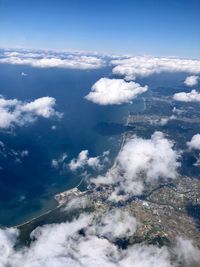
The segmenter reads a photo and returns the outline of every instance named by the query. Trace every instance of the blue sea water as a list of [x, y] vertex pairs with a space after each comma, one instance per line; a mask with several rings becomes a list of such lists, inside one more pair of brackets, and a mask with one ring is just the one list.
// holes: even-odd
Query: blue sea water
[[[59, 69], [42, 69], [25, 66], [18, 66], [2, 64], [0, 67], [0, 94], [9, 99], [16, 98], [20, 100], [31, 101], [37, 98], [45, 96], [50, 96], [56, 98], [56, 110], [64, 114], [63, 118], [59, 120], [53, 119], [39, 119], [34, 123], [21, 127], [16, 127], [10, 132], [0, 131], [0, 140], [6, 144], [8, 150], [13, 149], [16, 151], [29, 150], [29, 155], [23, 158], [21, 162], [16, 162], [14, 157], [1, 158], [0, 166], [3, 168], [0, 171], [0, 224], [9, 226], [21, 223], [55, 206], [54, 194], [77, 185], [81, 178], [79, 174], [73, 174], [68, 170], [57, 170], [51, 167], [51, 162], [53, 158], [58, 158], [64, 153], [68, 154], [67, 162], [76, 157], [81, 150], [88, 149], [91, 156], [96, 156], [102, 154], [105, 150], [110, 150], [110, 165], [118, 151], [127, 116], [129, 111], [139, 110], [143, 108], [142, 99], [135, 100], [134, 105], [108, 106], [99, 106], [88, 101], [83, 97], [89, 92], [91, 87], [99, 78], [111, 75], [111, 69], [105, 68], [98, 70], [87, 71]], [[21, 72], [27, 73], [27, 76], [21, 76]], [[53, 125], [57, 128], [54, 130], [50, 129]]]
[[[187, 74], [162, 74], [137, 80], [140, 84], [149, 86], [149, 91], [135, 99], [132, 104], [108, 106], [99, 106], [88, 101], [83, 97], [88, 94], [92, 85], [101, 77], [112, 77], [111, 68], [104, 68], [90, 71], [82, 70], [71, 70], [54, 68], [48, 69], [33, 68], [28, 66], [21, 66], [0, 64], [0, 94], [9, 99], [16, 98], [23, 101], [31, 101], [42, 96], [50, 96], [56, 99], [56, 110], [64, 114], [63, 118], [59, 120], [54, 118], [46, 119], [39, 119], [35, 122], [22, 127], [16, 127], [10, 131], [0, 131], [0, 139], [6, 146], [7, 150], [21, 151], [29, 150], [28, 156], [21, 159], [21, 162], [16, 162], [16, 157], [11, 154], [6, 157], [0, 156], [0, 225], [10, 226], [22, 223], [56, 206], [54, 194], [76, 186], [82, 178], [81, 173], [74, 174], [67, 169], [54, 169], [51, 165], [52, 159], [56, 159], [66, 152], [68, 156], [66, 163], [78, 155], [81, 150], [89, 150], [90, 156], [97, 156], [108, 150], [110, 151], [110, 162], [107, 167], [111, 166], [119, 150], [122, 135], [124, 131], [124, 126], [129, 112], [151, 114], [144, 110], [144, 97], [151, 100], [152, 95], [159, 98], [172, 96], [177, 91], [190, 91], [182, 84]], [[196, 133], [200, 131], [199, 125], [180, 125], [175, 121], [171, 121], [167, 126], [147, 126], [135, 128], [135, 133], [146, 138], [150, 137], [154, 130], [164, 131], [168, 136], [176, 142], [176, 149], [186, 150], [186, 142]], [[183, 157], [182, 174], [194, 175], [199, 173], [199, 167], [193, 167], [194, 155], [186, 153]], [[166, 104], [155, 102], [149, 111], [154, 114], [171, 116], [174, 103]], [[196, 105], [190, 113], [200, 112], [200, 108]], [[176, 103], [177, 108], [184, 108], [184, 103]], [[98, 173], [88, 171], [95, 177]], [[28, 76], [21, 76], [22, 71]], [[52, 126], [56, 126], [56, 130], [52, 130]]]

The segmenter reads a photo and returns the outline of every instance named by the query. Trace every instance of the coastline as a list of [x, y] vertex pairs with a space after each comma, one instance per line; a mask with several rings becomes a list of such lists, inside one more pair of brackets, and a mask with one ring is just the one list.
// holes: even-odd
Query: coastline
[[[24, 222], [13, 226], [14, 228], [18, 228], [22, 227], [27, 224], [31, 223], [36, 220], [52, 212], [57, 210], [61, 207], [67, 202], [65, 201], [59, 201], [59, 197], [60, 195], [62, 200], [62, 195], [70, 194], [72, 192], [76, 189], [80, 192], [81, 192], [78, 188], [84, 182], [85, 178], [86, 177], [82, 177], [80, 181], [77, 186], [71, 188], [64, 191], [58, 193], [53, 196], [53, 197], [57, 202], [57, 206], [54, 208], [48, 210], [37, 216], [33, 217], [30, 219]], [[124, 145], [126, 141], [127, 130], [128, 124], [129, 126], [130, 115], [131, 115], [129, 111], [125, 125], [125, 131], [122, 135], [121, 138], [121, 142], [118, 153], [117, 154], [120, 152]], [[112, 167], [110, 168], [114, 168], [116, 165], [116, 159], [115, 159]], [[87, 190], [83, 192], [82, 193], [86, 194]], [[116, 157], [117, 159], [117, 156]]]

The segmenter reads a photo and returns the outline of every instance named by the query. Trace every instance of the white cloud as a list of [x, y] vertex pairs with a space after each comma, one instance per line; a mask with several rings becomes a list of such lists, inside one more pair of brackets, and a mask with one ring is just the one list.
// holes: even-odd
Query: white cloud
[[200, 134], [195, 134], [192, 138], [190, 142], [187, 142], [187, 146], [191, 149], [193, 149], [200, 150]]
[[[136, 219], [126, 212], [118, 208], [109, 214], [106, 212], [104, 218], [104, 212], [98, 216], [94, 214], [83, 214], [78, 218], [72, 221], [58, 224], [51, 224], [36, 228], [30, 235], [31, 241], [29, 246], [23, 246], [16, 248], [19, 231], [13, 228], [0, 230], [0, 267], [10, 266], [17, 267], [102, 267], [152, 267], [159, 266], [166, 267], [187, 266], [194, 263], [198, 264], [200, 259], [200, 252], [192, 243], [192, 241], [177, 237], [175, 246], [169, 249], [164, 246], [160, 248], [157, 246], [141, 244], [130, 245], [125, 249], [120, 249], [115, 243], [115, 238], [128, 238], [134, 234], [137, 226]], [[84, 234], [79, 233], [82, 229], [84, 232]], [[105, 224], [105, 230], [103, 227]]]
[[55, 104], [56, 102], [55, 98], [49, 97], [42, 97], [23, 105], [21, 108], [23, 112], [33, 113], [34, 114], [38, 116], [41, 116], [45, 118], [48, 118], [55, 115], [56, 113], [54, 109]]
[[23, 158], [27, 157], [29, 155], [29, 151], [27, 150], [17, 150], [7, 147], [6, 144], [4, 144], [1, 140], [0, 142], [0, 156], [4, 158], [11, 159], [18, 163], [21, 163]]
[[198, 83], [199, 77], [194, 75], [190, 76], [189, 76], [185, 79], [184, 83], [188, 86], [192, 86], [190, 87], [197, 85]]
[[[69, 223], [54, 224], [36, 228], [31, 235], [32, 240], [29, 247], [25, 246], [17, 249], [14, 248], [18, 234], [17, 230], [1, 230], [0, 247], [3, 248], [0, 258], [1, 267], [11, 266], [20, 267], [92, 267], [96, 266], [99, 267], [127, 267], [131, 266], [138, 267], [156, 267], [154, 266], [170, 267], [175, 266], [170, 263], [170, 255], [166, 247], [160, 248], [153, 246], [149, 246], [141, 244], [131, 246], [124, 250], [119, 249], [116, 245], [97, 233], [92, 231], [95, 229], [92, 224], [94, 218], [86, 214], [81, 216], [76, 220]], [[85, 235], [82, 235], [78, 232], [82, 229], [85, 229]]]
[[[198, 248], [194, 246], [191, 240], [183, 239], [182, 237], [178, 237], [176, 241], [177, 241], [176, 244], [175, 251], [178, 257], [178, 260], [185, 263], [187, 265], [185, 266], [190, 266], [191, 264], [199, 264], [200, 262], [200, 252]], [[194, 265], [196, 266], [198, 265]]]
[[121, 104], [130, 102], [140, 94], [148, 90], [147, 86], [142, 87], [140, 84], [133, 82], [127, 82], [122, 79], [116, 79], [102, 78], [99, 80], [92, 86], [91, 91], [86, 97], [88, 100], [100, 105], [106, 105]]
[[180, 165], [178, 159], [180, 155], [177, 151], [173, 150], [173, 143], [164, 137], [163, 133], [159, 132], [155, 132], [151, 137], [151, 139], [143, 139], [135, 136], [135, 137], [129, 140], [118, 154], [115, 168], [113, 168], [104, 176], [100, 176], [95, 179], [92, 179], [92, 182], [99, 184], [116, 184], [117, 186], [116, 190], [118, 191], [122, 190], [129, 194], [141, 194], [145, 187], [145, 184], [153, 183], [160, 178], [175, 178], [177, 174], [177, 169]]
[[[115, 209], [115, 210], [110, 211], [103, 215], [101, 219], [96, 228], [97, 233], [109, 239], [110, 240], [114, 240], [117, 238], [127, 238], [133, 235], [135, 232], [139, 224], [136, 220], [136, 218], [130, 215], [127, 211], [123, 211], [119, 209]], [[115, 226], [115, 227], [112, 226], [116, 225]]]
[[158, 74], [162, 72], [185, 72], [193, 74], [199, 74], [200, 72], [200, 60], [184, 59], [174, 58], [160, 57], [162, 58], [154, 57], [140, 56], [136, 56], [134, 57], [127, 58], [123, 59], [113, 60], [110, 62], [115, 66], [113, 69], [113, 73], [116, 74], [125, 76], [126, 80], [133, 80], [137, 78], [138, 77], [146, 77], [153, 74]]
[[173, 99], [177, 101], [188, 102], [200, 102], [200, 93], [195, 90], [192, 90], [192, 91], [188, 93], [184, 92], [182, 92], [174, 94]]
[[5, 52], [1, 58], [0, 59], [0, 63], [5, 63], [19, 65], [29, 65], [33, 67], [44, 68], [58, 68], [81, 69], [97, 69], [103, 67], [105, 63], [102, 58], [96, 56], [86, 55], [79, 53], [70, 54], [68, 53], [61, 53], [40, 51], [36, 51], [31, 53], [25, 51], [23, 52]]
[[25, 124], [33, 122], [37, 117], [41, 117], [48, 118], [55, 116], [60, 118], [63, 114], [56, 112], [54, 108], [56, 100], [54, 98], [50, 97], [42, 97], [35, 100], [31, 102], [23, 102], [16, 99], [11, 99], [11, 100], [3, 98], [4, 97], [0, 96], [0, 128], [6, 129], [12, 127], [16, 125], [21, 126]]
[[120, 267], [154, 267], [158, 266], [165, 267], [170, 267], [174, 266], [175, 267], [176, 266], [171, 263], [170, 262], [170, 256], [168, 250], [165, 248], [167, 247], [159, 248], [155, 246], [140, 245], [136, 245], [132, 247], [131, 247], [127, 250], [125, 255], [120, 262]]
[[169, 121], [177, 119], [176, 118], [176, 116], [174, 115], [172, 115], [168, 117], [163, 117], [162, 119], [162, 117], [158, 119], [153, 120], [152, 119], [151, 124], [159, 125], [163, 126], [167, 124]]
[[52, 159], [52, 160], [51, 164], [53, 168], [57, 169], [61, 167], [62, 165], [63, 167], [63, 164], [67, 158], [68, 157], [67, 153], [63, 153], [58, 159]]
[[28, 75], [24, 72], [21, 72], [21, 76], [27, 77], [26, 76]]
[[6, 229], [0, 229], [0, 266], [2, 267], [7, 266], [9, 257], [13, 254], [14, 248], [15, 243], [16, 245], [17, 238], [19, 233], [18, 230], [17, 230], [13, 228], [8, 228]]
[[72, 159], [68, 165], [70, 170], [73, 171], [75, 171], [84, 167], [88, 166], [95, 169], [99, 169], [99, 170], [103, 168], [103, 163], [104, 163], [109, 160], [108, 159], [107, 157], [109, 153], [109, 151], [105, 151], [102, 155], [103, 156], [93, 157], [89, 157], [89, 153], [88, 150], [84, 150], [80, 152], [77, 158], [78, 159]]
[[73, 210], [76, 209], [81, 209], [79, 208], [85, 209], [87, 207], [91, 206], [92, 203], [90, 201], [87, 197], [88, 196], [84, 195], [80, 197], [75, 197], [73, 198], [69, 201], [68, 201], [66, 205], [63, 209], [63, 211]]

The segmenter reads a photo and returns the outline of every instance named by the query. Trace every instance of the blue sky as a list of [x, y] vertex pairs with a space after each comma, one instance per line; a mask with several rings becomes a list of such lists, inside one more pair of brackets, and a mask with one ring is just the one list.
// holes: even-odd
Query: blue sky
[[0, 0], [0, 47], [16, 47], [69, 50], [85, 50], [109, 53], [115, 53], [148, 54], [162, 56], [175, 56], [193, 58], [200, 58], [200, 0], [139, 0], [135, 1], [121, 0], [103, 0], [99, 1], [95, 0], [33, 0], [26, 1], [20, 0]]

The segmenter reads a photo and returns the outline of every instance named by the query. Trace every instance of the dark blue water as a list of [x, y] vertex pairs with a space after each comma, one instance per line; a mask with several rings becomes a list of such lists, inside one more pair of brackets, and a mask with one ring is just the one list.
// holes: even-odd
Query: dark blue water
[[[110, 165], [118, 151], [125, 121], [130, 110], [138, 110], [142, 109], [142, 100], [138, 99], [133, 105], [127, 105], [102, 107], [85, 100], [84, 97], [90, 90], [91, 86], [100, 78], [106, 76], [110, 76], [111, 70], [107, 68], [93, 71], [86, 71], [59, 69], [40, 69], [24, 66], [0, 65], [0, 94], [9, 99], [13, 98], [30, 101], [43, 96], [50, 96], [56, 98], [56, 110], [64, 113], [64, 117], [60, 120], [52, 119], [40, 119], [33, 123], [22, 127], [17, 127], [10, 133], [0, 131], [0, 140], [6, 144], [8, 150], [13, 149], [16, 151], [29, 150], [29, 155], [23, 158], [21, 163], [15, 162], [15, 157], [11, 155], [6, 158], [0, 158], [0, 164], [3, 168], [0, 172], [0, 224], [5, 225], [14, 225], [22, 222], [40, 214], [50, 208], [54, 207], [56, 204], [53, 198], [54, 194], [77, 185], [81, 178], [80, 174], [74, 175], [68, 170], [56, 170], [51, 167], [51, 163], [52, 159], [60, 157], [62, 153], [68, 153], [68, 160], [77, 156], [80, 151], [84, 149], [88, 149], [91, 156], [98, 156], [106, 150], [110, 150]], [[27, 77], [21, 76], [21, 72], [27, 73]], [[56, 130], [51, 129], [52, 125], [56, 125]]]
[[[11, 132], [0, 131], [0, 141], [5, 142], [8, 152], [12, 149], [16, 151], [29, 150], [29, 155], [21, 159], [21, 163], [15, 161], [15, 157], [11, 153], [5, 158], [0, 155], [0, 166], [4, 169], [0, 169], [0, 224], [9, 226], [21, 223], [50, 209], [55, 207], [54, 194], [77, 185], [81, 179], [81, 173], [73, 174], [68, 170], [56, 169], [51, 167], [51, 159], [58, 158], [64, 153], [68, 154], [67, 163], [82, 150], [88, 149], [91, 157], [102, 154], [105, 150], [110, 150], [110, 163], [107, 168], [111, 165], [118, 152], [125, 123], [129, 112], [144, 112], [170, 116], [173, 105], [155, 103], [149, 111], [144, 111], [143, 95], [134, 100], [132, 104], [128, 104], [117, 106], [99, 106], [84, 99], [93, 84], [101, 77], [112, 77], [111, 68], [104, 68], [99, 70], [87, 71], [59, 69], [40, 69], [24, 66], [5, 65], [0, 64], [0, 94], [9, 99], [13, 98], [30, 101], [43, 96], [50, 96], [56, 98], [56, 110], [63, 113], [64, 117], [60, 120], [52, 119], [39, 119], [34, 123], [21, 127], [17, 127]], [[186, 74], [164, 74], [137, 80], [143, 85], [148, 83], [150, 90], [144, 95], [151, 100], [151, 96], [167, 97], [178, 91], [190, 91], [183, 84]], [[185, 149], [186, 143], [199, 130], [199, 125], [193, 126], [188, 125], [179, 127], [176, 121], [172, 121], [166, 126], [161, 127], [157, 126], [146, 127], [147, 125], [135, 129], [136, 134], [149, 138], [156, 129], [166, 132], [171, 139], [175, 139], [178, 149]], [[199, 167], [192, 168], [193, 160], [192, 155], [186, 153], [182, 171], [195, 170], [199, 174]], [[21, 76], [21, 72], [27, 73], [27, 77]], [[184, 107], [182, 103], [176, 104], [177, 107]], [[51, 129], [52, 125], [56, 126], [56, 130]], [[193, 109], [199, 111], [199, 105]], [[92, 175], [98, 175], [93, 171]]]

